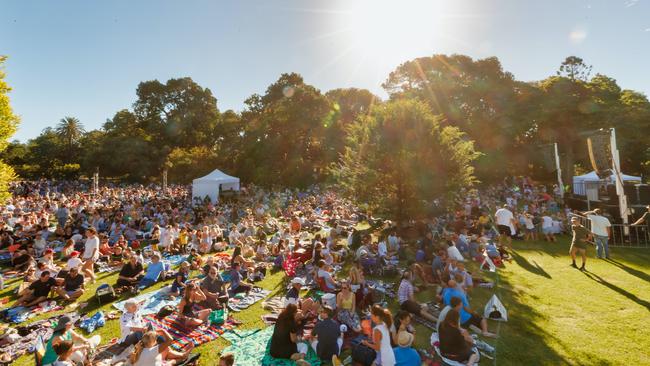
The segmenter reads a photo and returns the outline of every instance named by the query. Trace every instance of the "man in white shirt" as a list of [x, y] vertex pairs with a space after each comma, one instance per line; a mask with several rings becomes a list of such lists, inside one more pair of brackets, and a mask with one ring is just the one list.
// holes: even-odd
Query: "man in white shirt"
[[515, 221], [513, 213], [508, 209], [508, 205], [503, 205], [503, 207], [499, 209], [495, 212], [495, 219], [500, 236], [499, 239], [500, 244], [503, 244], [504, 240], [506, 241], [509, 248], [511, 247], [511, 235], [514, 235], [515, 231]]
[[142, 337], [147, 330], [146, 324], [139, 313], [137, 312], [138, 308], [138, 303], [133, 300], [127, 300], [124, 306], [125, 311], [120, 318], [121, 346], [127, 347], [131, 345], [135, 345]]
[[609, 259], [608, 239], [611, 232], [611, 223], [606, 217], [602, 216], [602, 212], [598, 207], [595, 210], [583, 213], [591, 221], [591, 229], [597, 249], [597, 254], [598, 258], [602, 259], [604, 250], [604, 257]]

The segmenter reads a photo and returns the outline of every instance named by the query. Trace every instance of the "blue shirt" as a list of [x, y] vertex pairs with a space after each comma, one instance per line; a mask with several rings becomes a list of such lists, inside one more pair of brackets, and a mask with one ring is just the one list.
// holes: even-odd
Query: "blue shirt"
[[460, 298], [463, 306], [460, 311], [460, 323], [462, 324], [471, 318], [471, 314], [467, 312], [464, 308], [469, 306], [469, 304], [465, 293], [455, 288], [445, 288], [443, 292], [443, 303], [446, 305], [450, 305], [450, 301], [452, 297], [456, 297]]
[[395, 357], [396, 362], [394, 366], [421, 366], [421, 358], [417, 351], [410, 347], [404, 348], [406, 347], [394, 347], [393, 350]]
[[155, 281], [157, 281], [164, 268], [163, 263], [160, 261], [156, 263], [150, 263], [146, 271], [144, 278], [149, 279]]

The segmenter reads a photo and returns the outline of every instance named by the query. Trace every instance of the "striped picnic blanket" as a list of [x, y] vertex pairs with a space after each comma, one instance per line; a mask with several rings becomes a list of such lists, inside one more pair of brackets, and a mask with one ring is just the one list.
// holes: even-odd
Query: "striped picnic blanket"
[[234, 329], [234, 326], [227, 323], [220, 326], [212, 325], [206, 328], [200, 328], [196, 327], [190, 328], [185, 327], [175, 314], [170, 315], [162, 319], [158, 319], [154, 314], [144, 315], [144, 320], [152, 324], [156, 328], [161, 328], [166, 330], [175, 339], [170, 346], [176, 350], [181, 350], [191, 343], [196, 346], [215, 340], [226, 331]]

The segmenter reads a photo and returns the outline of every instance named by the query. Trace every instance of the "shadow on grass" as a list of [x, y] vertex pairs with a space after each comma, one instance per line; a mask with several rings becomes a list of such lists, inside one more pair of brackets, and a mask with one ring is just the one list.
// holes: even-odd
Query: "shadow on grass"
[[583, 273], [589, 278], [594, 281], [603, 285], [640, 305], [644, 307], [650, 312], [650, 302], [646, 301], [627, 291], [607, 281], [601, 277], [594, 273], [585, 270]]
[[519, 254], [515, 251], [511, 252], [513, 258], [518, 265], [529, 272], [537, 275], [545, 277], [549, 279], [552, 279], [551, 275], [546, 272], [539, 264], [534, 261], [532, 264], [525, 258]]
[[650, 275], [646, 273], [630, 267], [618, 261], [611, 259], [607, 259], [607, 261], [623, 270], [631, 275], [635, 276], [647, 282], [650, 282]]

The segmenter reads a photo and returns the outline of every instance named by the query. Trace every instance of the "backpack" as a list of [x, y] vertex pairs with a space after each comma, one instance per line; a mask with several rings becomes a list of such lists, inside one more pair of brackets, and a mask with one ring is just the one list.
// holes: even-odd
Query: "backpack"
[[102, 284], [97, 288], [95, 296], [100, 306], [103, 303], [109, 302], [113, 301], [116, 297], [115, 291], [114, 290], [112, 286], [108, 284]]

